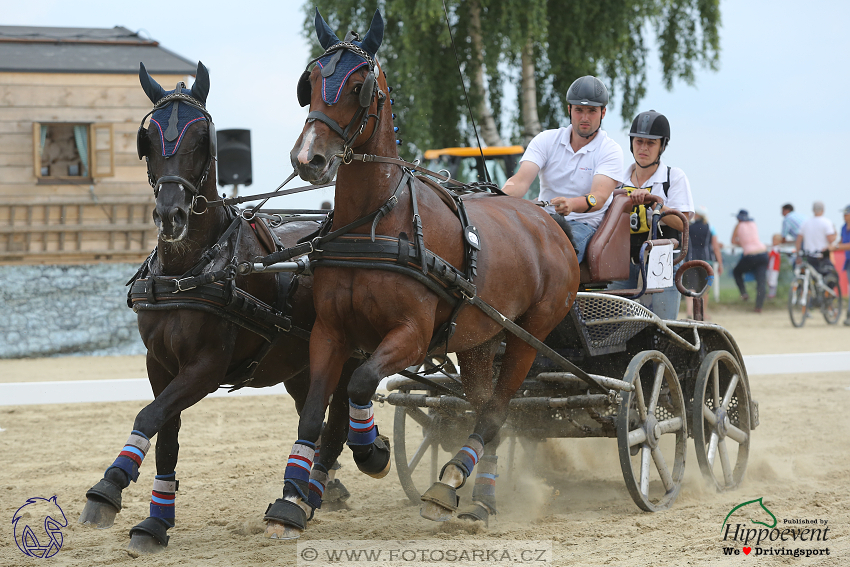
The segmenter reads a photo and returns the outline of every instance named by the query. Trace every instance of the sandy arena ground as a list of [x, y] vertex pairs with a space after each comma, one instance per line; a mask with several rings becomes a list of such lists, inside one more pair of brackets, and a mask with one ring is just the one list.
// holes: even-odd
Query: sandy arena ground
[[[553, 565], [626, 565], [630, 566], [737, 565], [757, 561], [778, 565], [850, 565], [850, 439], [850, 369], [845, 372], [797, 375], [789, 374], [751, 377], [752, 396], [760, 402], [761, 426], [754, 431], [747, 475], [741, 489], [720, 495], [703, 484], [690, 439], [683, 488], [671, 510], [652, 514], [638, 510], [624, 486], [614, 439], [554, 440], [541, 445], [531, 474], [498, 484], [500, 511], [487, 528], [456, 520], [440, 524], [424, 520], [406, 498], [394, 470], [385, 479], [376, 480], [359, 473], [345, 449], [340, 477], [352, 493], [349, 510], [318, 512], [303, 539], [449, 540], [462, 547], [469, 540], [551, 540]], [[0, 566], [35, 565], [38, 561], [24, 556], [15, 545], [11, 517], [31, 497], [56, 496], [69, 521], [62, 549], [44, 564], [61, 565], [209, 566], [296, 565], [296, 543], [264, 539], [262, 513], [281, 491], [285, 461], [295, 437], [297, 419], [290, 399], [278, 396], [207, 399], [183, 413], [176, 522], [167, 551], [156, 556], [133, 558], [126, 551], [128, 529], [146, 517], [155, 465], [152, 450], [142, 467], [139, 482], [124, 490], [124, 507], [110, 530], [86, 529], [76, 523], [85, 502], [85, 493], [117, 455], [143, 402], [37, 405], [0, 408], [0, 492]], [[761, 497], [781, 524], [786, 517], [828, 520], [829, 538], [826, 542], [783, 543], [785, 548], [829, 548], [830, 555], [816, 558], [724, 556], [721, 528], [725, 515], [738, 504]], [[828, 327], [816, 316], [802, 329], [792, 329], [785, 311], [767, 312], [760, 316], [714, 308], [712, 319], [730, 329], [745, 355], [850, 350], [850, 327]], [[0, 382], [145, 377], [143, 357], [68, 358], [0, 362]], [[392, 433], [392, 406], [376, 406], [376, 419], [384, 433]], [[505, 476], [503, 457], [499, 474]], [[302, 561], [298, 565], [325, 565]]]

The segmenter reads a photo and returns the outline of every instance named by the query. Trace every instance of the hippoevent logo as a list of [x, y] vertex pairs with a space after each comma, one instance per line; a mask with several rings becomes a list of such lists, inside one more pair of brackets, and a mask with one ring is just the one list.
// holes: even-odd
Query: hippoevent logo
[[15, 513], [12, 519], [15, 541], [21, 552], [28, 556], [36, 558], [48, 558], [54, 556], [62, 546], [63, 542], [62, 528], [67, 527], [68, 523], [64, 513], [57, 502], [57, 495], [48, 499], [37, 497], [30, 498]]
[[[757, 499], [741, 503], [732, 508], [724, 519], [721, 529], [723, 544], [723, 555], [732, 555], [777, 556], [810, 557], [820, 555], [830, 555], [829, 546], [812, 546], [812, 543], [821, 544], [829, 540], [828, 520], [819, 518], [783, 518], [780, 523], [776, 516], [765, 504], [762, 497]], [[746, 517], [750, 522], [740, 522]], [[752, 527], [757, 524], [763, 527]], [[805, 547], [797, 547], [798, 543]]]

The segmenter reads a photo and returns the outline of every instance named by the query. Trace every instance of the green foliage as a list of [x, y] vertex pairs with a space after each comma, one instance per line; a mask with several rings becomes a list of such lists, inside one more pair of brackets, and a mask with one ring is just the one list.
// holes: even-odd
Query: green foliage
[[[539, 119], [544, 128], [554, 128], [566, 122], [565, 92], [576, 77], [589, 74], [600, 76], [608, 85], [612, 102], [608, 108], [617, 107], [624, 124], [629, 124], [646, 92], [648, 45], [653, 34], [658, 50], [664, 84], [669, 91], [678, 79], [692, 85], [696, 65], [716, 70], [719, 60], [720, 0], [596, 0], [590, 3], [564, 2], [560, 0], [446, 0], [455, 48], [450, 39], [441, 0], [379, 0], [375, 4], [355, 0], [324, 0], [320, 7], [323, 16], [341, 39], [348, 29], [366, 33], [375, 8], [380, 9], [386, 23], [384, 41], [378, 56], [393, 91], [394, 107], [404, 144], [400, 152], [410, 158], [429, 148], [469, 145], [474, 139], [455, 57], [456, 50], [467, 91], [477, 62], [470, 36], [469, 15], [471, 3], [480, 3], [482, 46], [488, 93], [469, 92], [472, 108], [485, 95], [497, 121], [501, 119], [505, 83], [520, 84], [522, 49], [530, 39], [533, 43]], [[313, 26], [315, 4], [310, 0], [305, 5], [304, 35], [313, 41], [313, 56], [321, 54]], [[515, 142], [519, 141], [522, 128], [518, 103], [509, 129]]]

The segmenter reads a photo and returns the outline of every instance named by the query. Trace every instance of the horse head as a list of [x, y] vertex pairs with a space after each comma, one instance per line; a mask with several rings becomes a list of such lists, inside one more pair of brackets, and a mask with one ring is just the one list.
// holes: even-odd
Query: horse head
[[376, 10], [368, 32], [362, 38], [354, 32], [349, 32], [342, 41], [334, 33], [316, 9], [315, 24], [317, 36], [321, 45], [325, 50], [324, 54], [311, 61], [299, 80], [297, 91], [299, 104], [311, 107], [304, 128], [290, 154], [292, 164], [303, 180], [316, 184], [328, 183], [334, 176], [339, 166], [354, 148], [366, 145], [379, 129], [382, 110], [388, 104], [386, 79], [375, 56], [383, 38], [384, 24], [380, 12]]
[[[140, 62], [140, 83], [155, 108], [143, 118], [137, 136], [138, 157], [147, 161], [148, 177], [156, 199], [153, 217], [160, 239], [166, 242], [179, 242], [188, 234], [190, 216], [194, 211], [197, 199], [216, 199], [214, 162], [216, 151], [216, 139], [213, 121], [205, 106], [210, 84], [207, 68], [199, 61], [194, 86], [188, 90], [181, 81], [172, 91], [165, 91], [150, 75]], [[150, 115], [149, 125], [145, 128], [143, 122]]]

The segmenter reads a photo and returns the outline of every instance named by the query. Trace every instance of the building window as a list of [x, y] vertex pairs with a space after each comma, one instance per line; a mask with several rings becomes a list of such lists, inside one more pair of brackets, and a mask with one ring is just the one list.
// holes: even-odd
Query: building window
[[112, 128], [111, 124], [40, 123], [34, 123], [33, 129], [34, 137], [34, 157], [35, 175], [40, 183], [91, 183], [95, 177], [113, 176]]

